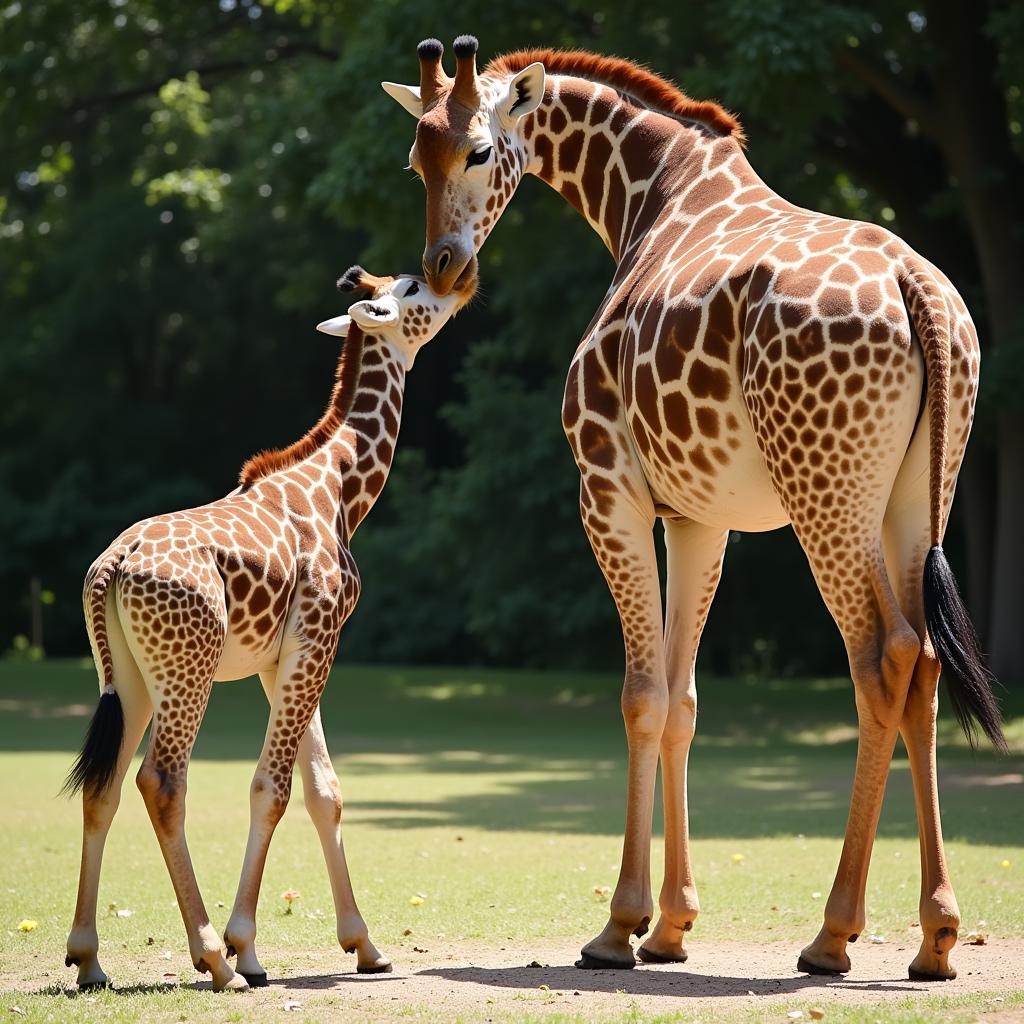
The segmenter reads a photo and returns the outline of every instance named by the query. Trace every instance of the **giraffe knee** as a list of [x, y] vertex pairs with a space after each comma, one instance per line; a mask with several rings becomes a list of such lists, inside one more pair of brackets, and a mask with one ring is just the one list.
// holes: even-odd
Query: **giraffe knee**
[[340, 825], [343, 813], [343, 801], [339, 782], [333, 772], [329, 775], [315, 771], [309, 785], [304, 784], [304, 803], [310, 817], [316, 824], [334, 828]]
[[621, 699], [621, 708], [627, 731], [631, 735], [662, 737], [668, 715], [669, 705], [667, 687], [664, 681], [644, 672], [627, 672]]
[[695, 734], [697, 703], [695, 692], [687, 692], [681, 695], [670, 698], [663, 738], [663, 744], [676, 745], [689, 745]]
[[185, 788], [183, 776], [144, 761], [136, 777], [136, 785], [142, 795], [148, 811], [156, 827], [165, 832], [173, 831], [177, 827], [182, 827], [184, 820], [184, 794]]
[[253, 816], [258, 816], [276, 826], [283, 816], [290, 798], [291, 786], [291, 773], [286, 773], [280, 777], [276, 777], [265, 771], [257, 770], [250, 784], [250, 809]]

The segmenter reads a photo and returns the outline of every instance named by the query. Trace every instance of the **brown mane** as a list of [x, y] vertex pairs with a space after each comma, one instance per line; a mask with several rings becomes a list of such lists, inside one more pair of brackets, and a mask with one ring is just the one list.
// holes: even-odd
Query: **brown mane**
[[733, 137], [742, 144], [744, 140], [743, 129], [738, 119], [716, 102], [694, 100], [668, 80], [630, 60], [600, 55], [580, 50], [532, 49], [500, 55], [489, 62], [483, 73], [495, 77], [519, 72], [532, 63], [541, 62], [548, 73], [575, 76], [606, 85], [637, 99], [653, 110], [686, 120], [698, 122], [718, 134]]
[[289, 468], [310, 456], [330, 439], [342, 424], [352, 405], [358, 380], [365, 335], [354, 321], [350, 326], [336, 369], [335, 382], [327, 409], [319, 420], [304, 437], [284, 448], [259, 452], [247, 460], [241, 470], [239, 480], [243, 489], [250, 487], [256, 481], [278, 471]]

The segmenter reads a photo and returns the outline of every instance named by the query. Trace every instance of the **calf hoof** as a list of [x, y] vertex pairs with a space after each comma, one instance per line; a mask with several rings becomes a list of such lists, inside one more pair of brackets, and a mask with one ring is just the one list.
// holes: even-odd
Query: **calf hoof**
[[238, 972], [240, 976], [244, 979], [250, 988], [260, 988], [267, 987], [269, 983], [266, 973], [248, 973]]
[[627, 961], [608, 960], [583, 952], [580, 959], [575, 962], [575, 967], [584, 970], [629, 970], [635, 968], [635, 958]]
[[113, 989], [112, 982], [106, 977], [102, 980], [80, 982], [78, 985], [78, 990], [80, 993], [101, 990]]
[[383, 963], [361, 966], [357, 966], [357, 974], [371, 975], [384, 974], [389, 974], [393, 972], [393, 965], [387, 961]]
[[657, 964], [686, 963], [688, 956], [685, 951], [681, 951], [677, 954], [662, 954], [647, 949], [642, 945], [637, 951], [636, 955], [640, 961], [649, 964]]
[[[240, 974], [236, 973], [223, 984], [219, 986], [215, 981], [214, 986], [214, 991], [242, 992], [246, 992], [250, 990], [250, 986], [246, 978]], [[264, 974], [264, 985], [266, 976]]]
[[806, 955], [801, 954], [798, 959], [797, 968], [799, 972], [811, 975], [826, 976], [841, 976], [849, 971], [850, 967], [848, 961], [846, 966], [815, 963], [808, 959]]

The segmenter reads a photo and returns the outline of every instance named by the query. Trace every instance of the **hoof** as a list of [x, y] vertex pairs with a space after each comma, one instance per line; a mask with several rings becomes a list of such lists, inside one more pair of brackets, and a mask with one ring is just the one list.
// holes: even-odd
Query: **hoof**
[[357, 973], [366, 975], [389, 974], [393, 972], [393, 965], [389, 962], [383, 964], [366, 966], [357, 966]]
[[241, 976], [251, 988], [260, 988], [267, 987], [269, 983], [266, 973], [252, 973], [250, 974], [238, 972]]
[[949, 974], [939, 974], [920, 971], [912, 966], [908, 969], [908, 974], [909, 980], [919, 982], [939, 982], [953, 980], [958, 976], [956, 970], [951, 968]]
[[[250, 991], [250, 985], [245, 977], [240, 974], [236, 973], [221, 987], [214, 986], [216, 991], [239, 992], [246, 992]], [[266, 984], [266, 976], [262, 975]]]
[[798, 958], [797, 969], [799, 972], [811, 975], [826, 976], [842, 976], [846, 971], [818, 965], [813, 963], [802, 955]]
[[86, 982], [78, 984], [78, 992], [84, 992], [112, 989], [112, 985], [108, 977], [101, 981]]
[[579, 969], [588, 970], [629, 970], [635, 968], [635, 960], [625, 961], [614, 961], [602, 959], [586, 953], [582, 953], [580, 959], [575, 962], [575, 967]]
[[665, 955], [648, 950], [643, 945], [638, 949], [636, 954], [640, 961], [649, 964], [658, 964], [685, 963], [689, 956], [684, 952], [677, 956]]

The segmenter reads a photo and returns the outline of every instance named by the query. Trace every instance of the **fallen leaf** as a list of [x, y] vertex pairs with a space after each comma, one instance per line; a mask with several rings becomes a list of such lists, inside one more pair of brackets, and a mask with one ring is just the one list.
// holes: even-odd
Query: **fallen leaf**
[[284, 1002], [283, 1006], [284, 1012], [292, 1012], [302, 1010], [302, 1004], [294, 999], [289, 999]]
[[988, 938], [988, 934], [981, 931], [971, 931], [964, 937], [963, 944], [977, 945], [979, 946], [987, 944]]
[[155, 940], [153, 936], [148, 936], [146, 940], [146, 945], [151, 946], [155, 944]]
[[821, 898], [821, 893], [820, 891], [819, 891], [812, 892], [811, 897], [814, 901]]
[[824, 1010], [819, 1007], [813, 1007], [808, 1011], [811, 1018], [815, 1020], [820, 1020], [824, 1018], [825, 1014]]
[[787, 1013], [787, 1018], [791, 1020], [795, 1020], [799, 1019], [803, 1017], [803, 1012], [800, 1010], [792, 1010]]
[[129, 918], [133, 915], [134, 911], [127, 909], [119, 909], [115, 911], [118, 918]]
[[745, 858], [744, 854], [740, 853], [734, 853], [731, 858], [732, 862], [736, 864], [742, 863]]
[[593, 887], [593, 892], [601, 899], [605, 899], [609, 897], [611, 893], [611, 887], [604, 885], [598, 885]]
[[413, 933], [412, 929], [407, 928], [403, 931], [403, 935], [407, 937], [413, 934]]
[[428, 953], [429, 949], [417, 946], [413, 946], [413, 951], [417, 953]]
[[26, 933], [35, 930], [38, 926], [38, 922], [30, 919], [22, 919], [18, 926], [18, 930]]
[[884, 936], [877, 934], [870, 934], [869, 937], [869, 942], [873, 944], [882, 944], [886, 942], [886, 940]]
[[17, 1015], [24, 1015], [25, 1011], [20, 1007], [15, 1005], [15, 1006], [10, 1007], [10, 1012], [11, 1012]]
[[421, 906], [425, 902], [425, 898], [421, 895], [417, 894], [412, 896], [409, 900], [409, 904], [414, 907]]

